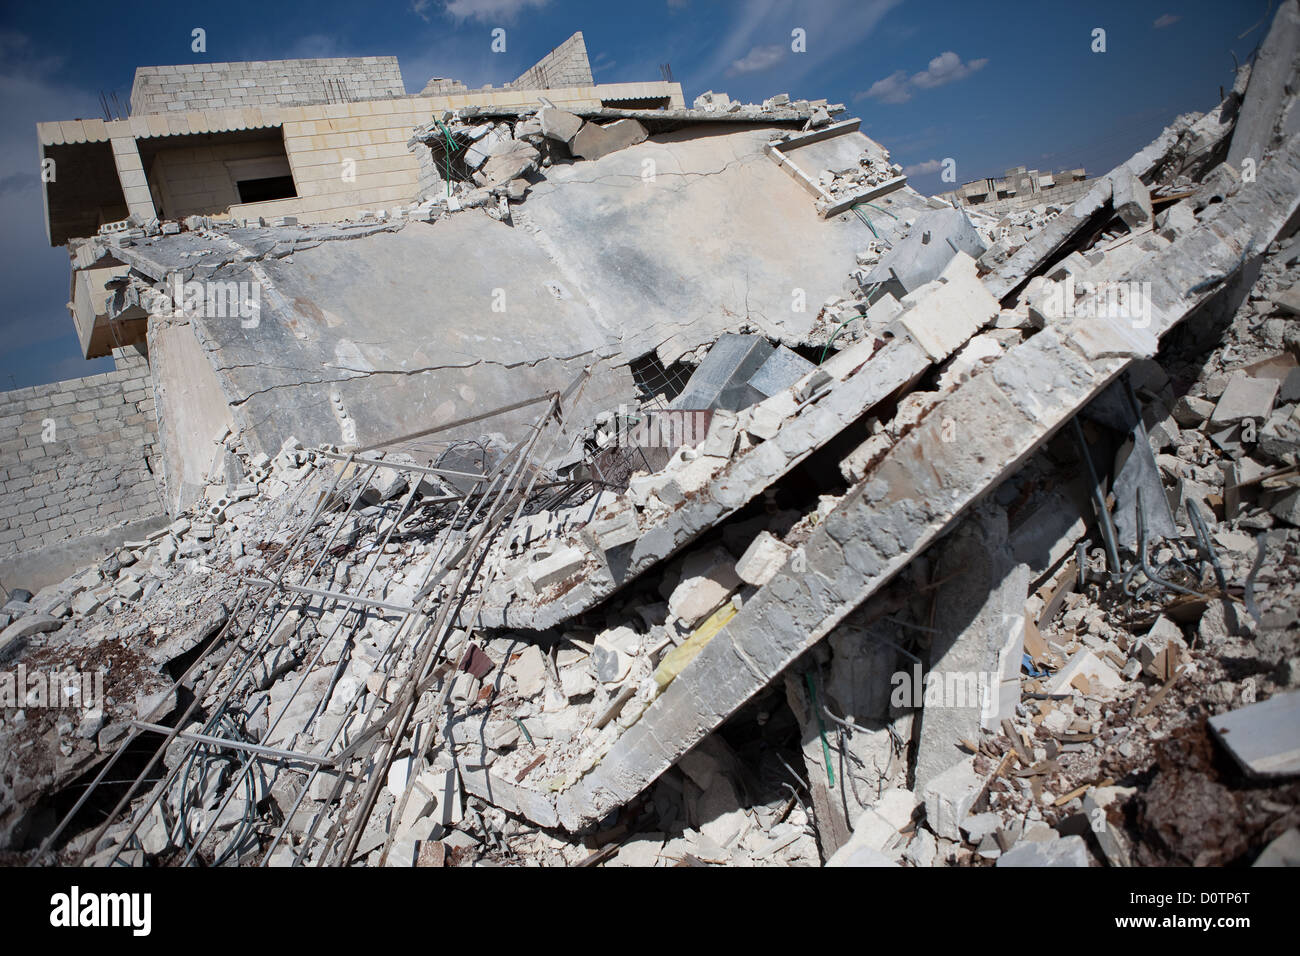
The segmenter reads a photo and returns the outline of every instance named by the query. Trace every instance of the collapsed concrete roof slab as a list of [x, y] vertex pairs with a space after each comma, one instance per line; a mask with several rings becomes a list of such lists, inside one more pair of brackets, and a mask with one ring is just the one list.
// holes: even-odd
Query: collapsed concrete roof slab
[[[1138, 329], [1125, 319], [1080, 317], [1046, 328], [993, 363], [989, 371], [962, 384], [913, 431], [902, 438], [811, 533], [795, 572], [792, 560], [727, 623], [595, 764], [571, 785], [552, 796], [511, 786], [511, 793], [494, 792], [492, 799], [513, 798], [510, 807], [535, 820], [578, 830], [627, 802], [814, 644], [956, 522], [969, 507], [1008, 476], [1134, 360], [1155, 354], [1159, 339], [1202, 304], [1252, 256], [1259, 256], [1300, 207], [1300, 136], [1292, 136], [1265, 165], [1253, 189], [1240, 191], [1216, 209], [1213, 227], [1194, 230], [1116, 281], [1150, 281], [1152, 325]], [[946, 440], [945, 420], [980, 424], [956, 443]], [[467, 777], [467, 788], [481, 794], [481, 782]]]
[[[516, 215], [572, 274], [583, 276], [583, 290], [597, 312], [624, 327], [623, 353], [631, 359], [655, 351], [666, 365], [746, 323], [773, 339], [795, 344], [811, 331], [820, 302], [840, 293], [864, 240], [863, 225], [850, 216], [823, 222], [804, 193], [765, 155], [771, 128], [707, 125], [659, 136], [591, 163], [551, 166]], [[911, 190], [895, 192], [898, 214], [927, 207], [927, 201]], [[859, 133], [851, 133], [861, 153], [871, 142]]]
[[[484, 216], [454, 216], [435, 225], [416, 222], [399, 231], [346, 242], [326, 242], [285, 259], [264, 259], [260, 278], [272, 302], [254, 329], [228, 319], [197, 319], [195, 329], [209, 353], [237, 416], [257, 432], [262, 447], [272, 452], [291, 434], [311, 443], [368, 444], [473, 415], [475, 411], [509, 404], [520, 396], [562, 387], [598, 358], [617, 352], [618, 334], [603, 323], [572, 282], [525, 233]], [[583, 396], [595, 409], [633, 396], [630, 373], [596, 382]], [[216, 272], [212, 278], [253, 279], [249, 271], [235, 263]], [[517, 424], [529, 423], [536, 412], [524, 411]]]
[[[591, 162], [553, 165], [514, 214], [515, 227], [472, 211], [427, 222], [364, 222], [344, 225], [237, 228], [91, 243], [100, 257], [114, 255], [157, 284], [175, 274], [184, 280], [257, 285], [263, 305], [258, 322], [195, 315], [190, 327], [209, 356], [238, 426], [253, 430], [252, 446], [273, 453], [290, 435], [311, 444], [367, 445], [512, 403], [524, 391], [540, 393], [564, 387], [589, 364], [599, 372], [581, 394], [587, 413], [635, 398], [627, 361], [655, 350], [668, 363], [730, 331], [752, 328], [793, 345], [806, 340], [817, 318], [817, 304], [837, 294], [863, 240], [862, 224], [851, 218], [823, 222], [801, 191], [763, 155], [772, 127], [713, 124], [664, 135]], [[900, 219], [929, 202], [906, 188], [890, 198]], [[877, 146], [858, 133], [850, 133], [854, 155]], [[531, 422], [526, 411], [498, 423], [508, 430]], [[457, 270], [444, 273], [437, 264], [453, 262]]]

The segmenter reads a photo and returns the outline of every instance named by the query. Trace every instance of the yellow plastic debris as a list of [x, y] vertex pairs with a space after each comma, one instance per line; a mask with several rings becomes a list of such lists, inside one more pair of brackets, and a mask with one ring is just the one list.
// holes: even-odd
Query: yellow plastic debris
[[716, 634], [738, 613], [733, 603], [728, 602], [710, 615], [691, 635], [687, 640], [666, 655], [655, 670], [654, 677], [660, 694], [699, 653]]

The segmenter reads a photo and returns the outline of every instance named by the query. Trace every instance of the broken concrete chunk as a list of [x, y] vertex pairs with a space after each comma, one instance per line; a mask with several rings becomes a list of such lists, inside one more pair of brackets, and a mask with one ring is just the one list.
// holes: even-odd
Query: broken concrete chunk
[[686, 626], [693, 626], [722, 604], [740, 584], [734, 561], [725, 549], [717, 547], [688, 556], [683, 565], [681, 580], [668, 599], [669, 610]]
[[583, 552], [576, 548], [565, 548], [546, 558], [535, 562], [528, 566], [527, 577], [536, 590], [540, 590], [565, 580], [582, 567], [585, 560]]
[[596, 678], [603, 683], [609, 684], [621, 682], [629, 673], [636, 651], [640, 644], [640, 636], [629, 628], [621, 627], [603, 633], [598, 636], [592, 647], [591, 658]]
[[553, 140], [569, 144], [582, 128], [583, 120], [573, 113], [556, 107], [545, 107], [538, 114], [542, 135]]
[[1300, 867], [1300, 828], [1293, 827], [1272, 841], [1264, 850], [1256, 860], [1253, 866], [1260, 867]]
[[1136, 788], [1111, 786], [1091, 789], [1084, 797], [1083, 812], [1106, 858], [1112, 866], [1127, 867], [1132, 865], [1132, 847], [1123, 823], [1123, 804], [1137, 792]]
[[906, 310], [897, 319], [903, 328], [924, 348], [933, 361], [944, 360], [998, 314], [999, 304], [976, 275], [975, 261], [968, 255], [959, 251], [951, 260], [938, 279], [905, 296], [901, 303]]
[[1073, 655], [1051, 679], [1048, 689], [1052, 694], [1069, 693], [1072, 689], [1088, 695], [1108, 696], [1117, 692], [1123, 685], [1123, 678], [1114, 668], [1087, 650], [1080, 650]]
[[1196, 428], [1213, 414], [1215, 407], [1214, 403], [1204, 399], [1189, 395], [1185, 395], [1178, 398], [1172, 410], [1172, 415], [1177, 423], [1186, 428]]
[[1122, 165], [1110, 176], [1113, 186], [1113, 206], [1116, 214], [1132, 229], [1151, 221], [1152, 217], [1152, 204], [1149, 190], [1134, 173]]
[[621, 119], [603, 126], [588, 122], [581, 129], [572, 139], [570, 147], [574, 155], [587, 160], [595, 160], [611, 153], [644, 141], [648, 134], [644, 126], [636, 120], [628, 119]]
[[1072, 835], [1052, 840], [1022, 840], [997, 860], [996, 867], [1089, 867], [1089, 857], [1085, 840], [1080, 836]]
[[1274, 402], [1281, 383], [1273, 378], [1254, 378], [1239, 372], [1231, 377], [1210, 418], [1211, 425], [1217, 428], [1227, 427], [1248, 418], [1261, 421], [1267, 418], [1272, 411]]
[[1163, 682], [1173, 675], [1187, 649], [1181, 629], [1165, 616], [1161, 615], [1147, 634], [1137, 642], [1136, 657], [1140, 661], [1143, 674]]
[[961, 842], [960, 824], [966, 817], [983, 789], [983, 779], [975, 772], [972, 758], [966, 758], [932, 779], [923, 789], [921, 796], [926, 808], [926, 822], [937, 835], [956, 842]]
[[1300, 691], [1293, 690], [1209, 719], [1209, 725], [1219, 741], [1250, 775], [1260, 777], [1288, 776], [1300, 773]]
[[536, 170], [540, 155], [535, 147], [523, 142], [516, 142], [510, 149], [490, 158], [483, 166], [481, 172], [483, 184], [489, 186], [509, 182]]
[[761, 586], [767, 583], [787, 561], [793, 549], [766, 531], [762, 531], [753, 540], [736, 564], [735, 570], [740, 579], [751, 585]]
[[517, 660], [510, 662], [505, 669], [506, 673], [514, 679], [518, 695], [525, 699], [534, 697], [545, 691], [547, 670], [544, 653], [536, 646], [530, 645], [522, 651]]
[[1285, 290], [1276, 293], [1272, 296], [1272, 300], [1284, 313], [1294, 316], [1300, 316], [1300, 283], [1295, 283]]

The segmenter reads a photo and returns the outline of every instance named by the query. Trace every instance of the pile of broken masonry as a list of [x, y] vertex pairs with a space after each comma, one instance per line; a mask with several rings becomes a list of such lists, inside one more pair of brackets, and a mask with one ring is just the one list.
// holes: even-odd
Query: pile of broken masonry
[[[610, 417], [576, 426], [591, 438], [563, 470], [542, 466], [567, 396], [550, 395], [529, 441], [455, 446], [426, 464], [400, 449], [372, 455], [287, 441], [276, 456], [247, 455], [237, 434], [216, 449], [207, 497], [163, 530], [36, 594], [15, 593], [0, 612], [0, 663], [34, 672], [69, 667], [102, 675], [102, 694], [90, 708], [32, 698], [1, 702], [0, 833], [11, 861], [108, 865], [1026, 865], [1295, 864], [1300, 855], [1300, 284], [1300, 143], [1293, 97], [1281, 95], [1294, 64], [1275, 57], [1246, 70], [1218, 110], [1181, 118], [1075, 204], [972, 223], [985, 249], [976, 259], [955, 244], [937, 272], [897, 297], [881, 292], [893, 242], [871, 242], [840, 299], [826, 305], [821, 355], [779, 359], [796, 372], [742, 408], [714, 408], [706, 435], [656, 457], [608, 443]], [[459, 160], [490, 136], [519, 145], [481, 159], [478, 190], [509, 189], [538, 152], [532, 133], [582, 154], [582, 121], [567, 139], [548, 129], [548, 107], [513, 124], [440, 119], [416, 138], [454, 142]], [[735, 111], [712, 93], [697, 109]]]

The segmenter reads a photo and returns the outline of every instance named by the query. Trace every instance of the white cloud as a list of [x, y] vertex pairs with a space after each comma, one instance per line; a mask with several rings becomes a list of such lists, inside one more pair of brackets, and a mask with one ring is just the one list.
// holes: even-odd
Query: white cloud
[[742, 88], [730, 91], [735, 95], [759, 98], [781, 91], [804, 95], [796, 87], [805, 77], [831, 60], [857, 55], [884, 16], [903, 0], [820, 0], [816, 5], [796, 0], [749, 0], [734, 5], [732, 20], [702, 43], [696, 36], [684, 33], [672, 39], [683, 52], [674, 54], [674, 71], [687, 90], [723, 89], [720, 84], [725, 76], [736, 76], [738, 84], [760, 75], [731, 73], [734, 64], [745, 59], [755, 49], [773, 41], [784, 42], [783, 50], [789, 51], [791, 31], [796, 27], [805, 30], [808, 53], [792, 53], [781, 60], [781, 89]]
[[521, 12], [528, 8], [539, 8], [545, 5], [549, 0], [445, 0], [444, 5], [446, 13], [458, 21], [470, 19], [485, 23], [512, 22]]
[[871, 98], [886, 103], [903, 103], [911, 99], [906, 71], [899, 70], [889, 76], [875, 82], [868, 90], [855, 94], [855, 99]]
[[980, 58], [965, 62], [954, 52], [946, 51], [931, 59], [926, 69], [909, 76], [906, 71], [901, 69], [876, 82], [866, 90], [855, 94], [854, 100], [867, 98], [893, 104], [908, 102], [916, 89], [934, 89], [967, 78], [982, 68], [989, 62], [987, 58]]
[[1166, 13], [1161, 16], [1154, 21], [1153, 25], [1155, 29], [1163, 29], [1176, 23], [1182, 19], [1181, 15], [1170, 14]]
[[923, 175], [933, 173], [939, 171], [943, 165], [942, 161], [936, 159], [932, 159], [904, 167], [904, 174], [908, 176]]
[[989, 61], [986, 57], [963, 63], [960, 57], [952, 51], [947, 51], [932, 59], [926, 70], [912, 75], [911, 84], [926, 89], [936, 88], [965, 78], [982, 68]]
[[783, 59], [785, 54], [785, 48], [780, 45], [768, 45], [764, 46], [755, 46], [743, 57], [732, 62], [731, 67], [727, 71], [728, 75], [740, 75], [763, 71], [775, 65]]

